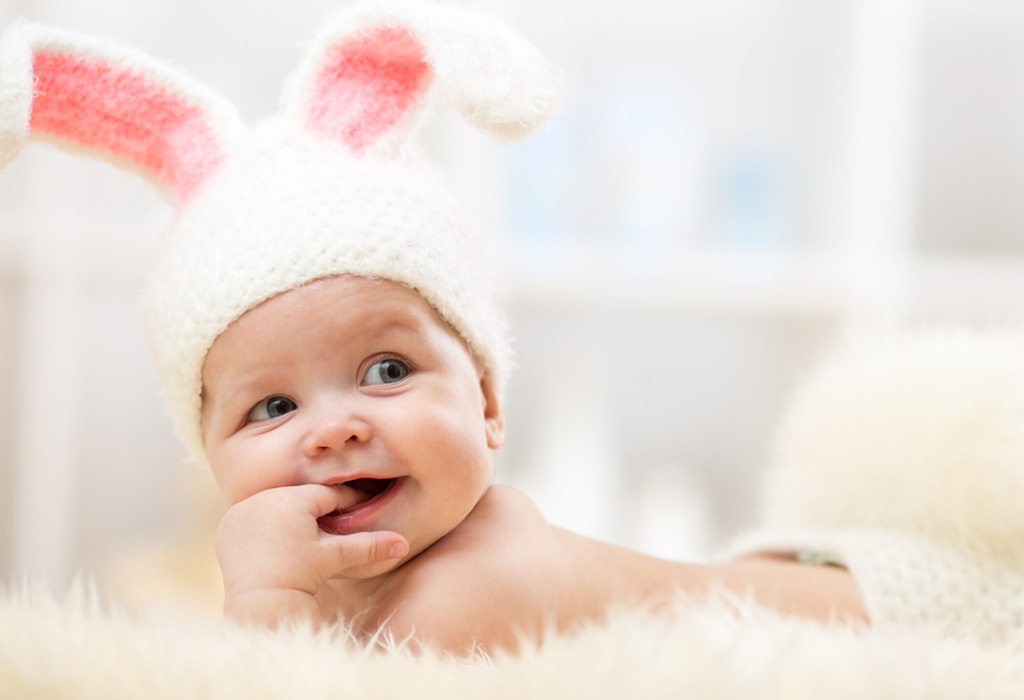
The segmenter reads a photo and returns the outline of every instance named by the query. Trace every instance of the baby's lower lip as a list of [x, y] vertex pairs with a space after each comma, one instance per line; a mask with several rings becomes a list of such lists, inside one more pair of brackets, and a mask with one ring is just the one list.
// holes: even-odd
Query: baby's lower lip
[[346, 534], [365, 529], [366, 520], [388, 504], [397, 494], [405, 482], [406, 476], [392, 480], [384, 491], [363, 502], [346, 509], [328, 514], [319, 518], [317, 522], [321, 530], [330, 534]]

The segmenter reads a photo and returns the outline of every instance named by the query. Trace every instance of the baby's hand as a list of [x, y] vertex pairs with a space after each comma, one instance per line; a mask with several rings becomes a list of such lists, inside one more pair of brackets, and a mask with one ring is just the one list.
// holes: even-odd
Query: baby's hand
[[342, 535], [329, 534], [320, 530], [317, 519], [335, 510], [348, 507], [349, 489], [313, 484], [264, 490], [232, 506], [224, 516], [216, 534], [216, 549], [224, 580], [226, 616], [273, 625], [284, 619], [305, 618], [317, 622], [324, 621], [316, 595], [328, 579], [352, 575], [361, 578], [387, 569], [371, 565], [390, 562], [408, 553], [408, 542], [400, 535], [390, 531], [364, 532]]

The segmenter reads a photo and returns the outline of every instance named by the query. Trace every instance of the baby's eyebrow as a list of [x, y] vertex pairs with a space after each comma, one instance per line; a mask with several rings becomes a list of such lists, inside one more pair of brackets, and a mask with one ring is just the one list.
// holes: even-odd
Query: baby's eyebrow
[[418, 336], [425, 331], [423, 320], [411, 314], [404, 314], [398, 317], [390, 316], [383, 318], [371, 316], [356, 337], [365, 336], [372, 338], [386, 336], [391, 334], [414, 335]]
[[212, 390], [209, 384], [204, 383], [203, 392], [203, 404], [215, 409], [225, 409], [242, 403], [247, 410], [248, 405], [263, 397], [266, 384], [266, 378], [262, 372], [252, 372], [247, 376], [243, 375], [239, 380], [232, 379], [221, 383], [216, 392]]

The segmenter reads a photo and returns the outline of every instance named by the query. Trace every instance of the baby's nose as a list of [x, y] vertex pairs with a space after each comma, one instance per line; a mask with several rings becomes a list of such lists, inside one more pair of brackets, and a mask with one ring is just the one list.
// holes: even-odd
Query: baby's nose
[[332, 410], [319, 416], [305, 438], [304, 451], [308, 456], [315, 456], [328, 450], [340, 450], [354, 443], [359, 443], [369, 441], [371, 434], [370, 424], [366, 419], [356, 415], [350, 411]]

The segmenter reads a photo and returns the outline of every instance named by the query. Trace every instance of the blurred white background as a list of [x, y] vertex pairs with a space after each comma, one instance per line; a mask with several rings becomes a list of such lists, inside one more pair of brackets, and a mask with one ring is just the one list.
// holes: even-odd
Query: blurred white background
[[[560, 69], [566, 91], [564, 109], [545, 133], [514, 147], [498, 147], [441, 109], [425, 131], [425, 145], [505, 252], [503, 291], [515, 331], [520, 363], [507, 408], [511, 436], [500, 456], [500, 479], [528, 490], [554, 522], [661, 555], [699, 559], [757, 520], [758, 474], [770, 457], [771, 435], [793, 386], [849, 319], [876, 316], [994, 321], [1020, 317], [1024, 280], [1024, 4], [1013, 0], [563, 0], [479, 0], [516, 24]], [[29, 574], [59, 589], [78, 571], [94, 572], [120, 596], [145, 598], [180, 571], [179, 591], [213, 585], [207, 537], [218, 512], [206, 475], [186, 460], [164, 414], [140, 330], [138, 302], [157, 236], [172, 214], [149, 185], [112, 167], [34, 142], [0, 176], [0, 571], [4, 580]], [[249, 123], [274, 112], [284, 78], [299, 62], [303, 42], [342, 1], [1, 0], [0, 26], [21, 16], [120, 40], [171, 62], [233, 100]]]

